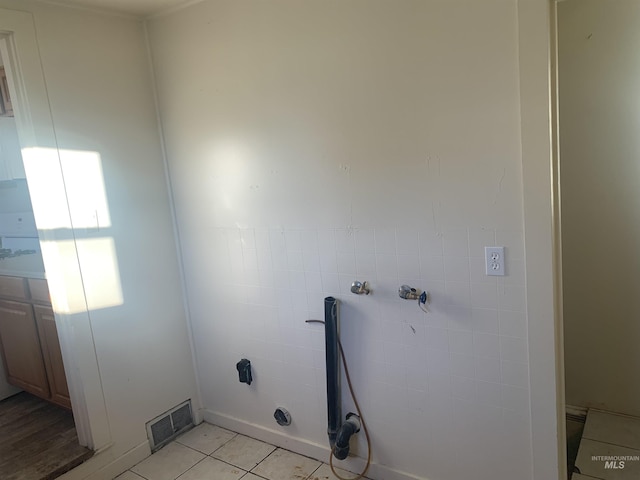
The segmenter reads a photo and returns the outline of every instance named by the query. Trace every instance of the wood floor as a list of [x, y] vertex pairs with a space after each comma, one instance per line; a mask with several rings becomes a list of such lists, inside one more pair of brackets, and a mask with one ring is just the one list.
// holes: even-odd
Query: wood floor
[[72, 415], [70, 411], [44, 401], [25, 392], [0, 401], [0, 480], [49, 480], [54, 479], [73, 468], [92, 456], [92, 451], [79, 445]]

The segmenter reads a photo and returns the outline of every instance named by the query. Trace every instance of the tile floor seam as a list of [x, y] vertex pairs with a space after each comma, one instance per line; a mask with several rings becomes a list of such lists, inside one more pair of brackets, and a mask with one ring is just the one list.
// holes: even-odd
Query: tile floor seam
[[240, 480], [245, 477], [249, 474], [251, 474], [255, 476], [261, 478], [259, 479], [270, 480], [265, 477], [259, 475], [252, 472], [247, 472]]
[[[174, 480], [178, 480], [181, 476], [185, 475], [186, 473], [192, 469], [197, 465], [201, 463], [206, 459], [209, 457], [205, 455], [205, 457], [200, 460], [193, 465], [184, 472], [178, 475]], [[197, 453], [201, 453], [203, 452], [199, 452]], [[188, 446], [187, 448], [189, 448]]]
[[[221, 449], [225, 447], [235, 439], [247, 439], [253, 442], [256, 442], [262, 446], [266, 446], [271, 449], [269, 453], [264, 457], [258, 460], [253, 460], [257, 463], [249, 468], [245, 466], [236, 466], [250, 473], [263, 461], [271, 455], [275, 451], [279, 448], [275, 445], [269, 443], [247, 435], [241, 434], [236, 432], [236, 436], [211, 454], [212, 456]], [[217, 457], [212, 457], [219, 460], [223, 460]], [[235, 464], [231, 464], [235, 466]]]
[[[306, 461], [310, 461], [319, 464], [314, 468], [312, 468], [310, 472], [302, 479], [307, 480], [323, 465], [323, 462], [311, 457], [280, 447], [276, 447], [276, 449], [255, 467], [253, 468], [262, 470], [270, 468], [266, 465], [270, 465], [269, 457], [274, 456], [273, 460], [277, 462], [285, 457], [290, 456], [298, 457]], [[263, 477], [269, 480], [280, 480], [273, 477], [273, 473], [271, 473], [269, 477]], [[253, 471], [251, 473], [259, 475]], [[297, 479], [299, 474], [296, 474]], [[279, 457], [281, 458], [274, 458]]]
[[636, 451], [640, 452], [640, 449], [616, 443], [613, 443], [606, 441], [594, 438], [584, 436], [583, 435], [581, 439], [583, 439], [590, 440], [596, 442], [614, 446], [622, 447], [627, 449]]
[[[133, 474], [138, 476], [145, 480], [149, 480], [148, 478], [133, 471], [133, 470], [130, 469], [126, 471], [133, 473], [131, 474]], [[125, 473], [127, 472], [123, 472], [123, 474]]]
[[281, 448], [276, 446], [276, 448], [272, 451], [265, 457], [252, 468], [252, 469], [248, 471], [255, 474], [254, 475], [259, 476], [262, 478], [266, 478], [254, 473], [253, 471], [255, 469], [263, 462], [268, 458], [275, 452]]
[[324, 462], [321, 462], [319, 466], [304, 480], [308, 480], [311, 479], [316, 472], [321, 468]]
[[209, 458], [220, 462], [225, 464], [229, 466], [240, 470], [246, 473], [250, 473], [250, 471], [245, 469], [241, 467], [239, 467], [224, 460], [222, 460], [218, 458], [216, 458], [210, 455], [207, 455], [204, 460], [207, 458]]
[[208, 454], [204, 454], [212, 457], [214, 453], [215, 453], [222, 448], [228, 443], [240, 435], [241, 434], [235, 433], [235, 435], [218, 447], [212, 452]]
[[183, 446], [199, 454], [206, 455], [202, 459], [198, 461], [193, 465], [183, 472], [177, 476], [174, 480], [178, 480], [181, 476], [185, 475], [188, 471], [192, 469], [197, 465], [206, 459], [208, 456], [202, 452], [199, 451], [190, 447], [179, 442], [176, 442]]
[[[217, 462], [222, 463], [231, 468], [236, 469], [242, 472], [242, 476], [237, 480], [242, 480], [242, 478], [246, 477], [250, 472], [242, 468], [227, 462], [207, 455], [201, 460], [194, 465], [188, 470], [184, 472], [173, 480], [178, 480], [190, 470], [196, 467], [200, 463], [204, 462], [208, 459]], [[269, 479], [264, 479], [267, 480]]]
[[[197, 451], [203, 454], [211, 457], [213, 454], [222, 448], [228, 443], [240, 435], [239, 433], [219, 427], [224, 430], [234, 434], [234, 435], [223, 443], [210, 453], [201, 452], [201, 451], [194, 449], [190, 447], [184, 443], [180, 442], [180, 437], [177, 437], [174, 441], [182, 445]], [[195, 430], [194, 429], [203, 424], [208, 423], [204, 421], [197, 425], [189, 431]]]

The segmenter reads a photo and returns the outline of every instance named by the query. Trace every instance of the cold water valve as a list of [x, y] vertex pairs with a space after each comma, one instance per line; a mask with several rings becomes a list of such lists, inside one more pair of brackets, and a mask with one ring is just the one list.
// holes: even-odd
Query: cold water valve
[[406, 285], [401, 285], [398, 291], [399, 297], [408, 300], [418, 300], [418, 304], [421, 310], [428, 314], [426, 306], [429, 301], [429, 295], [427, 291], [421, 291], [417, 289], [405, 284]]
[[401, 286], [398, 291], [399, 297], [405, 299], [414, 300], [419, 299], [420, 293], [416, 288], [411, 287], [408, 285], [401, 285]]

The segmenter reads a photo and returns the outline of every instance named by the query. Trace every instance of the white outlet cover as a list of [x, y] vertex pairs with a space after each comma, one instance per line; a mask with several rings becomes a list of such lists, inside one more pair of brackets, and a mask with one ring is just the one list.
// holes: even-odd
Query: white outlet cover
[[485, 247], [485, 254], [486, 276], [505, 276], [505, 263], [504, 246], [499, 246], [497, 247]]

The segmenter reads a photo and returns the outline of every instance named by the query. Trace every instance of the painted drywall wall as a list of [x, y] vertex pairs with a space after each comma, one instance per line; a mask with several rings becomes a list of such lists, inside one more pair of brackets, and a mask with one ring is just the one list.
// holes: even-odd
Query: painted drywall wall
[[4, 180], [0, 182], [0, 213], [14, 213], [31, 211], [32, 209], [23, 167], [20, 174], [14, 175], [19, 172], [14, 172], [14, 165], [23, 163], [20, 154], [20, 149], [15, 119], [12, 117], [0, 117], [0, 179]]
[[[33, 15], [57, 141], [51, 148], [60, 153], [74, 225], [90, 318], [112, 445], [103, 445], [114, 459], [146, 442], [145, 422], [188, 398], [193, 398], [197, 409], [196, 387], [184, 308], [169, 200], [158, 132], [143, 30], [139, 22], [131, 19], [101, 15], [36, 2], [1, 0], [0, 7], [30, 11]], [[53, 218], [49, 229], [57, 228]]]
[[[212, 420], [309, 453], [312, 445], [326, 445], [323, 327], [303, 323], [307, 318], [322, 318], [322, 298], [332, 294], [341, 300], [342, 337], [357, 391], [373, 437], [373, 478], [419, 478], [458, 479], [532, 478], [520, 143], [518, 38], [516, 1], [442, 1], [321, 1], [205, 1], [169, 15], [153, 18], [148, 25], [183, 251], [204, 407]], [[484, 276], [483, 246], [506, 245], [508, 276], [498, 279]], [[428, 315], [396, 295], [403, 282], [430, 291], [431, 302]], [[242, 356], [252, 360], [255, 382], [249, 387], [238, 382], [235, 364]], [[279, 428], [271, 416], [276, 405], [287, 406], [294, 419], [291, 427]], [[374, 294], [360, 298], [348, 292], [355, 279], [369, 281]], [[363, 437], [359, 435], [357, 453], [364, 457]], [[345, 412], [353, 409], [345, 393]]]
[[640, 114], [640, 59], [637, 54], [637, 46], [640, 42], [640, 3], [624, 0], [615, 2], [574, 0], [558, 3], [559, 37], [560, 135], [565, 351], [567, 403], [584, 407], [594, 407], [640, 416], [640, 385], [629, 371], [640, 362], [638, 346], [640, 331], [637, 319], [640, 314], [637, 291], [640, 280], [637, 247], [640, 241], [638, 169]]
[[25, 179], [25, 174], [20, 153], [16, 124], [14, 117], [0, 116], [0, 181], [19, 179]]
[[0, 182], [0, 213], [15, 213], [24, 212], [32, 210], [27, 184], [25, 180], [15, 180], [11, 181]]

